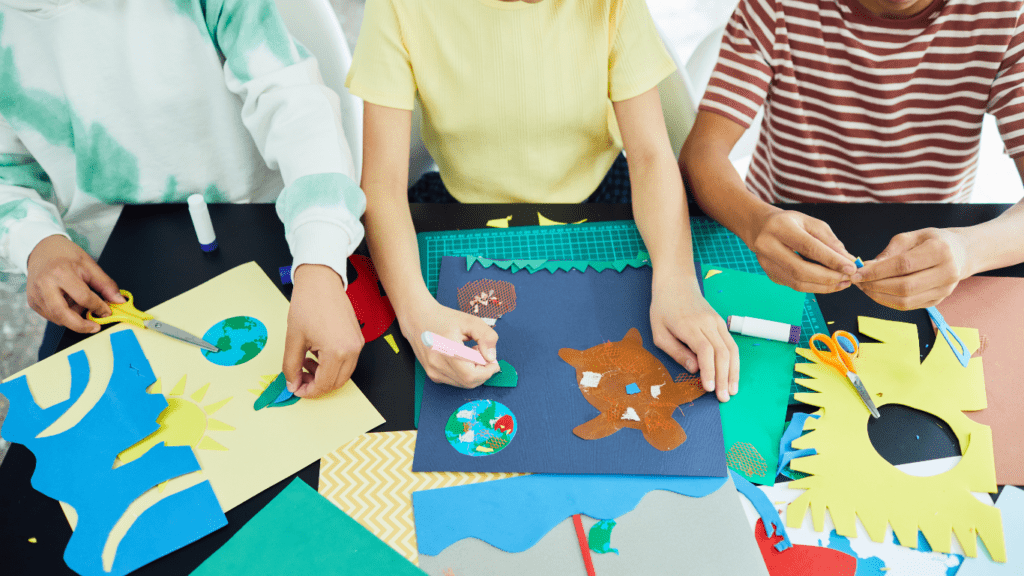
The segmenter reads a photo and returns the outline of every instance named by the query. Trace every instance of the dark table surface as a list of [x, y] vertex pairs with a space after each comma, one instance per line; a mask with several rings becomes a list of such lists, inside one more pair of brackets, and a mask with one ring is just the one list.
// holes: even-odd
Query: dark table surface
[[[278, 268], [292, 263], [281, 224], [272, 205], [211, 205], [210, 210], [220, 246], [212, 255], [199, 251], [186, 205], [126, 206], [98, 263], [116, 282], [132, 291], [138, 308], [145, 310], [193, 288], [238, 265], [255, 260], [272, 279], [278, 279]], [[63, 553], [71, 532], [57, 502], [31, 489], [30, 480], [36, 458], [21, 445], [13, 445], [0, 470], [0, 566], [4, 574], [73, 574], [62, 561]], [[828, 223], [850, 252], [868, 259], [882, 251], [894, 234], [926, 227], [968, 226], [995, 218], [1009, 206], [1001, 205], [853, 205], [820, 204], [791, 206]], [[630, 205], [413, 205], [412, 212], [417, 232], [483, 228], [488, 220], [513, 215], [509, 225], [537, 225], [537, 212], [560, 222], [626, 220], [633, 218]], [[396, 324], [390, 331], [399, 341], [401, 362], [382, 338], [366, 343], [353, 379], [388, 422], [373, 431], [409, 430], [413, 428], [413, 357]], [[887, 405], [868, 431], [879, 453], [894, 464], [960, 454], [948, 427], [930, 415]], [[141, 568], [136, 574], [187, 574], [220, 547], [291, 480], [292, 476], [228, 512], [228, 526], [185, 548]], [[832, 330], [843, 329], [856, 333], [858, 315], [916, 323], [919, 329], [923, 353], [936, 338], [925, 311], [899, 312], [877, 305], [854, 287], [836, 294], [818, 296], [820, 307]], [[318, 480], [318, 462], [296, 474], [315, 488]], [[990, 275], [1024, 277], [1024, 264], [988, 273]], [[82, 337], [68, 332], [59, 344], [62, 350]], [[290, 297], [291, 285], [279, 286], [286, 297]], [[805, 410], [811, 407], [795, 406], [790, 410]], [[349, 280], [356, 277], [350, 266]], [[367, 254], [363, 245], [357, 253]], [[691, 205], [693, 215], [700, 213]]]

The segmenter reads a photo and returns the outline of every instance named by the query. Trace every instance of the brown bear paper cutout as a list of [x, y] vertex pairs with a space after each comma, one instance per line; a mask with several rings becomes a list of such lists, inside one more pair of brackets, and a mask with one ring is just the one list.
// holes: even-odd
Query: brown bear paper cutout
[[[588, 402], [601, 412], [598, 416], [574, 429], [573, 433], [584, 440], [594, 440], [606, 437], [625, 427], [640, 430], [651, 445], [661, 451], [674, 450], [686, 440], [686, 433], [671, 415], [678, 406], [692, 401], [705, 393], [696, 376], [687, 374], [675, 381], [658, 359], [644, 348], [640, 332], [632, 327], [621, 341], [602, 343], [583, 351], [567, 348], [559, 349], [559, 356], [575, 368], [579, 388]], [[640, 392], [628, 393], [638, 388]]]

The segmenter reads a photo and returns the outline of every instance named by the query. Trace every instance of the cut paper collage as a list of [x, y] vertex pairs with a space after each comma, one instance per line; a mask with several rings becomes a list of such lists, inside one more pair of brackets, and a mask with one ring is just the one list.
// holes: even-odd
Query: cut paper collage
[[[38, 463], [32, 486], [61, 502], [74, 531], [64, 559], [80, 574], [125, 574], [224, 525], [224, 513], [339, 446], [384, 421], [352, 381], [320, 400], [282, 403], [272, 409], [256, 410], [255, 403], [279, 377], [289, 303], [257, 265], [251, 262], [231, 270], [194, 289], [146, 311], [192, 334], [207, 334], [223, 352], [205, 356], [199, 348], [149, 330], [116, 325], [8, 379], [0, 388], [13, 404], [3, 433], [12, 441], [23, 443], [36, 453]], [[164, 533], [172, 522], [182, 533]]]

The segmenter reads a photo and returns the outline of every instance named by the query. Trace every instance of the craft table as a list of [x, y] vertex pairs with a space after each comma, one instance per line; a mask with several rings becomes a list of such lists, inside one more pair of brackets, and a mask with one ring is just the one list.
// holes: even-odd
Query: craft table
[[[126, 206], [98, 263], [123, 287], [133, 292], [137, 306], [143, 310], [170, 299], [238, 265], [254, 260], [277, 283], [279, 267], [292, 263], [281, 224], [272, 205], [211, 205], [210, 210], [220, 246], [212, 255], [199, 250], [186, 205]], [[13, 445], [0, 470], [0, 566], [5, 574], [73, 574], [62, 559], [71, 531], [57, 502], [37, 492], [29, 486], [36, 459], [21, 445]], [[1006, 209], [1007, 205], [848, 205], [821, 204], [790, 206], [828, 223], [850, 252], [868, 259], [878, 254], [895, 234], [927, 227], [966, 226], [990, 220]], [[382, 337], [365, 345], [353, 379], [388, 422], [374, 431], [408, 430], [413, 428], [413, 356], [396, 323], [387, 332], [394, 335], [401, 351], [397, 356]], [[414, 205], [412, 212], [417, 232], [483, 228], [488, 220], [512, 216], [509, 226], [538, 224], [538, 214], [559, 222], [624, 220], [632, 218], [630, 205]], [[879, 452], [894, 464], [960, 454], [949, 431], [932, 419], [909, 410], [891, 410], [872, 426], [871, 434]], [[227, 513], [228, 526], [183, 549], [141, 568], [136, 574], [187, 574], [219, 548], [290, 481], [290, 477]], [[831, 330], [845, 329], [856, 333], [856, 317], [863, 315], [912, 323], [918, 326], [923, 352], [935, 339], [926, 311], [900, 312], [877, 305], [854, 287], [837, 294], [818, 296], [819, 304]], [[319, 463], [313, 463], [297, 474], [312, 486], [317, 487]], [[1024, 277], [1024, 264], [991, 273], [991, 275]], [[61, 342], [61, 349], [80, 341], [80, 335], [67, 333]], [[291, 285], [280, 288], [290, 298]]]

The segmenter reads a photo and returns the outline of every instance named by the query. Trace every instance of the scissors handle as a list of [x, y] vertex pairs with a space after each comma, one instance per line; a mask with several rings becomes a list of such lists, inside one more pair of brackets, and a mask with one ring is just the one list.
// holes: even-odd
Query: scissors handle
[[153, 319], [153, 316], [139, 310], [134, 306], [132, 294], [128, 291], [123, 289], [118, 291], [126, 299], [126, 303], [107, 303], [111, 310], [111, 315], [103, 318], [94, 316], [91, 311], [87, 313], [87, 318], [92, 321], [102, 325], [120, 322], [125, 322], [141, 328], [146, 328], [144, 321]]
[[[852, 358], [837, 341], [834, 336], [832, 337], [822, 334], [815, 334], [810, 339], [809, 344], [812, 351], [819, 360], [831, 366], [844, 375], [848, 372], [856, 373], [856, 369]], [[822, 344], [827, 350], [822, 350], [815, 345], [816, 342]], [[849, 333], [836, 333], [841, 336]]]

